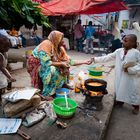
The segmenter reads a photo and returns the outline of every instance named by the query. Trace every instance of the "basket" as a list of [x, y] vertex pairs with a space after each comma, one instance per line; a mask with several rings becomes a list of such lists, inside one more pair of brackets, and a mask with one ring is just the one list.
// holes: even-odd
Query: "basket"
[[60, 116], [64, 117], [64, 118], [73, 116], [75, 114], [77, 106], [77, 103], [73, 100], [69, 98], [67, 98], [68, 104], [68, 108], [66, 108], [66, 105], [65, 98], [61, 97], [62, 98], [57, 98], [53, 100], [52, 105], [53, 103], [53, 108], [55, 112], [58, 116]]

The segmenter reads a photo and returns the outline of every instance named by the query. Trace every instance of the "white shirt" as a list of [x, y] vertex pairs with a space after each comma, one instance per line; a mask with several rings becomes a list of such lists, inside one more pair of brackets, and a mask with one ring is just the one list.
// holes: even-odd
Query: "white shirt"
[[[139, 105], [140, 100], [139, 98], [140, 90], [139, 86], [140, 80], [140, 53], [138, 50], [134, 49], [130, 49], [124, 57], [124, 48], [119, 48], [121, 49], [117, 49], [114, 53], [109, 54], [106, 56], [99, 57], [95, 57], [95, 62], [106, 62], [111, 60], [115, 60], [115, 84], [116, 100], [119, 101], [125, 102], [134, 105]], [[128, 68], [128, 72], [124, 72], [123, 66], [125, 62], [126, 63], [128, 62], [132, 62], [136, 64], [135, 66], [131, 67]]]
[[5, 36], [9, 36], [9, 35], [5, 29], [0, 29], [0, 34]]

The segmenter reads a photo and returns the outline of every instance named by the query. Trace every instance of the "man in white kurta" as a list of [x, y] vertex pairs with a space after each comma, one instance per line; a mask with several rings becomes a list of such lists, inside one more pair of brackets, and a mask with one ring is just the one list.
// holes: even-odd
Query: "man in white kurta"
[[[127, 103], [133, 105], [139, 105], [139, 98], [140, 90], [139, 86], [140, 76], [140, 52], [137, 50], [133, 48], [129, 50], [128, 51], [126, 55], [125, 56], [124, 48], [120, 48], [113, 53], [109, 54], [106, 56], [99, 57], [95, 57], [94, 60], [96, 63], [101, 62], [106, 62], [111, 60], [115, 60], [115, 85], [116, 101], [119, 101]], [[123, 66], [128, 63], [131, 63], [129, 62], [133, 63], [133, 66], [129, 67], [127, 72], [125, 72]]]

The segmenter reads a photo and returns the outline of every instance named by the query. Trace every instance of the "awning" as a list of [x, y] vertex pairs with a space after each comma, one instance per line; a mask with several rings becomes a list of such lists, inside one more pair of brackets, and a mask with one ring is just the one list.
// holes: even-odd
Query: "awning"
[[40, 4], [40, 6], [38, 6], [42, 9], [42, 13], [47, 16], [57, 16], [61, 15], [84, 14], [91, 14], [102, 13], [118, 11], [122, 10], [126, 10], [128, 8], [120, 1], [122, 0], [51, 0], [51, 1]]
[[81, 11], [80, 14], [97, 14], [106, 13], [119, 11], [123, 10], [127, 10], [129, 8], [122, 2], [118, 1], [114, 1], [109, 3], [99, 5], [95, 5], [89, 8], [84, 11]]

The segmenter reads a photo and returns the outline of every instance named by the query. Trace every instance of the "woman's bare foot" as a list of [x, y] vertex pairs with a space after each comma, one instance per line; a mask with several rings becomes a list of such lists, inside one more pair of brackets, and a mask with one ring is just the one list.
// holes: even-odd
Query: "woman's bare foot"
[[133, 107], [132, 113], [136, 115], [139, 113], [139, 105], [132, 105]]
[[47, 96], [44, 98], [48, 101], [50, 101], [54, 99], [52, 96]]
[[41, 93], [38, 93], [36, 94], [40, 96], [42, 100], [46, 100], [49, 101], [55, 99], [53, 97], [49, 95], [50, 96], [46, 96], [39, 94]]

